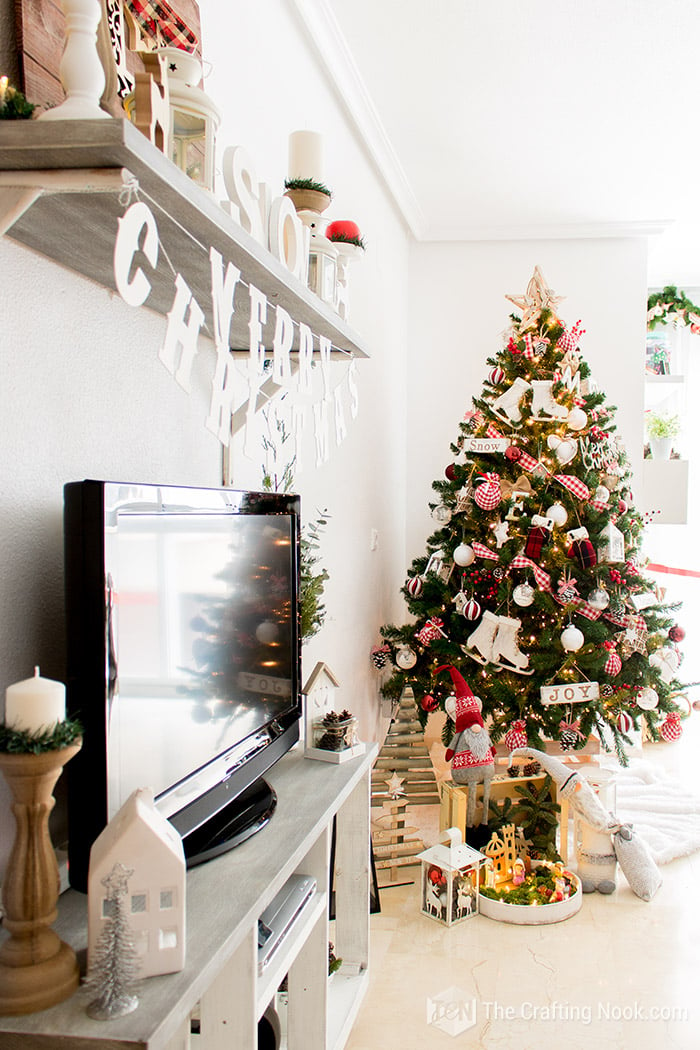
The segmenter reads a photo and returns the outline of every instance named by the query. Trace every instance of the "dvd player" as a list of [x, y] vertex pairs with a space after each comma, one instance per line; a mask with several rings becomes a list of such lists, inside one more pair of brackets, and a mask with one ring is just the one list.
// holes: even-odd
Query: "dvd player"
[[313, 877], [304, 875], [292, 875], [273, 900], [263, 912], [258, 921], [258, 971], [261, 975], [280, 947], [287, 933], [307, 902], [316, 892], [316, 881]]

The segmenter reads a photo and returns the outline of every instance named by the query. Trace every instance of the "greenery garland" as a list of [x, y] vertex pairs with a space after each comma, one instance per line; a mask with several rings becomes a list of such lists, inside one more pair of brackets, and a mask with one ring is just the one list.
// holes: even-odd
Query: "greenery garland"
[[687, 298], [684, 292], [679, 292], [676, 286], [671, 285], [666, 287], [661, 291], [648, 296], [647, 313], [647, 330], [653, 330], [659, 325], [674, 324], [679, 327], [685, 327], [689, 326], [694, 334], [700, 333], [700, 308]]
[[285, 179], [284, 184], [285, 190], [308, 190], [322, 193], [332, 199], [332, 193], [325, 184], [310, 178], [295, 178], [291, 179]]
[[21, 730], [15, 730], [6, 725], [0, 725], [0, 752], [12, 754], [38, 754], [54, 750], [59, 750], [77, 742], [82, 735], [83, 727], [79, 721], [68, 719], [57, 723], [52, 728], [37, 733]]

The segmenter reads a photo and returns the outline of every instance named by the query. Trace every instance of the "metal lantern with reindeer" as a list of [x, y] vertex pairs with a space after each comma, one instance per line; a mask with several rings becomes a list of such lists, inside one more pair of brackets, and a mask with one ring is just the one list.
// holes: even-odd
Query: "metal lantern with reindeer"
[[421, 862], [421, 912], [449, 926], [478, 914], [479, 900], [478, 890], [480, 866], [488, 860], [482, 853], [463, 843], [460, 830], [452, 826], [442, 833], [441, 842], [417, 855]]

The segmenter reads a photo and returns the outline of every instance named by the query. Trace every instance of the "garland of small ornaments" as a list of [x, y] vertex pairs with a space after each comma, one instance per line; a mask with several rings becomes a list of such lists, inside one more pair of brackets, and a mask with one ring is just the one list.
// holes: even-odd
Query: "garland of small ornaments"
[[652, 330], [659, 325], [673, 324], [677, 327], [690, 327], [692, 334], [700, 334], [700, 308], [687, 298], [683, 292], [678, 293], [676, 286], [669, 285], [661, 291], [648, 297], [647, 328]]

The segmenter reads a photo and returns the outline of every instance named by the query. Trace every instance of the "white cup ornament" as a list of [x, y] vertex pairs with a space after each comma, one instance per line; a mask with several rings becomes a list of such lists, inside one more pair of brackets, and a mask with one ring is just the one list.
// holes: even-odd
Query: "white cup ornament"
[[581, 649], [585, 640], [583, 633], [571, 623], [564, 629], [560, 637], [561, 644], [565, 651], [570, 652], [575, 652]]

